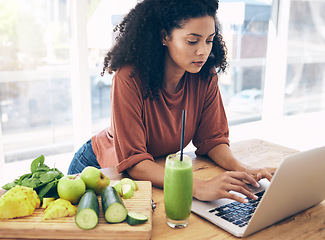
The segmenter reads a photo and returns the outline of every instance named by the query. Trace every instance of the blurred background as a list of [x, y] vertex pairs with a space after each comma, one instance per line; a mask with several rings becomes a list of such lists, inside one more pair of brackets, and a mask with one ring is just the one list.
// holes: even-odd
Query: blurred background
[[[74, 152], [89, 138], [110, 124], [110, 90], [112, 75], [106, 74], [101, 78], [104, 55], [114, 43], [115, 39], [114, 27], [138, 1], [133, 0], [0, 0], [0, 183], [8, 181], [8, 175], [18, 177], [21, 168], [24, 174], [29, 171], [30, 161], [42, 154], [53, 164], [61, 168], [65, 174]], [[325, 1], [317, 0], [220, 0], [218, 16], [229, 53], [230, 66], [226, 74], [221, 74], [219, 83], [230, 127], [230, 138], [231, 142], [252, 138], [262, 138], [300, 150], [325, 145], [325, 130], [323, 126], [325, 115]]]

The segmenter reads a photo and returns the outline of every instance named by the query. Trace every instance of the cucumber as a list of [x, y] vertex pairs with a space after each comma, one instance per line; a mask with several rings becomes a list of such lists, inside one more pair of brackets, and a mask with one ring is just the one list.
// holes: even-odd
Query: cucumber
[[145, 223], [148, 219], [148, 217], [143, 214], [134, 212], [128, 212], [128, 214], [126, 220], [128, 224], [132, 226], [134, 225], [141, 224]]
[[92, 189], [88, 189], [84, 194], [81, 199], [78, 205], [78, 208], [75, 217], [75, 222], [79, 228], [87, 230], [89, 229], [93, 229], [98, 224], [99, 208], [99, 204], [98, 199], [95, 193]]
[[118, 223], [122, 222], [126, 219], [127, 215], [127, 211], [120, 196], [117, 192], [115, 188], [111, 186], [107, 186], [102, 192], [101, 194], [102, 206], [104, 214], [104, 216], [107, 222], [112, 223]]

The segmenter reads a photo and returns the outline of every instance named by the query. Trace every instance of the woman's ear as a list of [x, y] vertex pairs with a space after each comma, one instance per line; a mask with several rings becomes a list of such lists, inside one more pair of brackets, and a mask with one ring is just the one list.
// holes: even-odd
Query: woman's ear
[[166, 46], [167, 44], [167, 37], [168, 39], [167, 32], [166, 33], [165, 29], [162, 29], [160, 33], [160, 37], [161, 39], [162, 45]]

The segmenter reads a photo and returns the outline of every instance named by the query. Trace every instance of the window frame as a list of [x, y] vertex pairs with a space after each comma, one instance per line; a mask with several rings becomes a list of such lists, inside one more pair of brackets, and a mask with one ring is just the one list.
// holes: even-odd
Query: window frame
[[[91, 99], [90, 72], [88, 61], [87, 26], [87, 16], [88, 0], [72, 0], [68, 1], [71, 19], [71, 72], [73, 127], [74, 149], [77, 150], [83, 143], [87, 141], [92, 134], [92, 118]], [[272, 0], [271, 17], [269, 22], [267, 48], [265, 64], [265, 77], [262, 83], [263, 97], [262, 116], [262, 121], [279, 119], [284, 117], [285, 83], [286, 85], [288, 59], [287, 48], [291, 1]], [[5, 160], [3, 142], [2, 124], [0, 120], [0, 175], [4, 175]], [[233, 62], [237, 67], [241, 64], [234, 59]], [[325, 106], [325, 95], [322, 100]], [[251, 61], [261, 60], [265, 61], [262, 59], [255, 59]], [[322, 88], [325, 89], [325, 83]]]

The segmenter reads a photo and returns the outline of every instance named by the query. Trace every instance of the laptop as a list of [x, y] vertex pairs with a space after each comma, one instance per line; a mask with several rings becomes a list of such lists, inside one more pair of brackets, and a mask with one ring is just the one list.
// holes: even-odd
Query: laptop
[[[321, 202], [325, 199], [325, 147], [321, 147], [287, 157], [283, 161], [270, 182], [266, 179], [259, 180], [260, 188], [249, 186], [251, 189], [260, 199], [254, 200], [249, 199], [248, 203], [243, 204], [230, 199], [221, 199], [214, 201], [200, 201], [194, 198], [192, 204], [192, 212], [204, 218], [237, 237], [245, 237], [265, 228], [277, 222], [315, 205]], [[237, 194], [244, 197], [244, 195], [234, 192]]]

